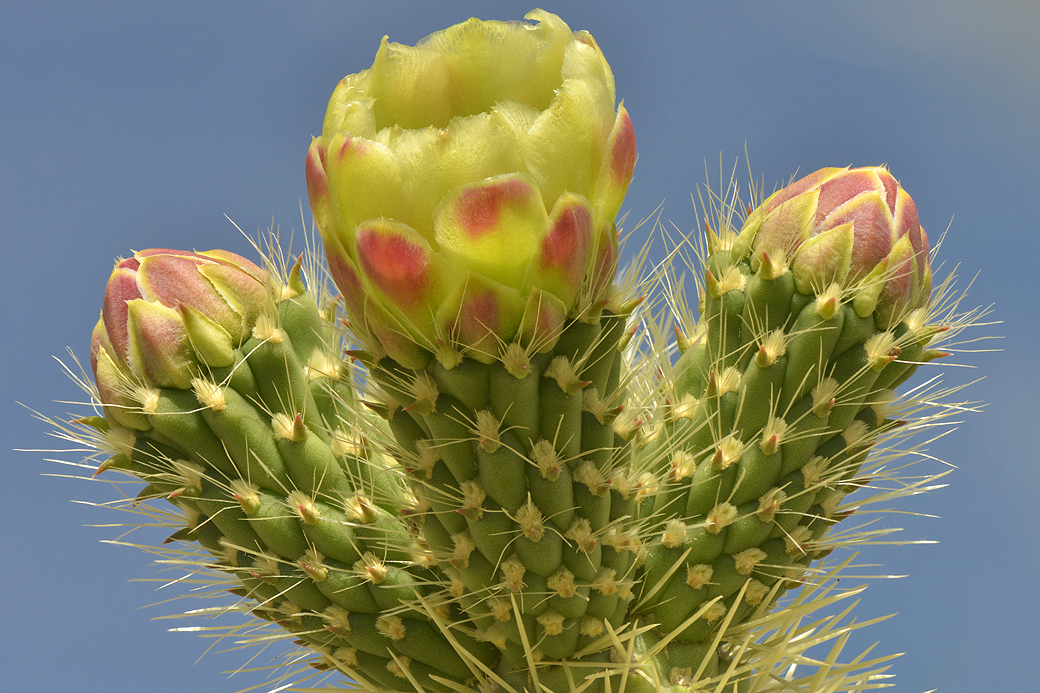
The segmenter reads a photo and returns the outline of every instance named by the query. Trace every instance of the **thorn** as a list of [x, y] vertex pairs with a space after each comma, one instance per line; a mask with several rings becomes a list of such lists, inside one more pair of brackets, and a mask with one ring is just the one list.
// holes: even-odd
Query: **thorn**
[[677, 347], [681, 355], [689, 348], [690, 342], [686, 335], [682, 332], [677, 324], [673, 324], [676, 340]]
[[710, 269], [705, 269], [705, 276], [706, 280], [705, 282], [708, 292], [712, 298], [717, 298], [723, 294], [721, 284], [711, 271]]
[[623, 351], [628, 345], [637, 332], [638, 326], [634, 325], [628, 329], [619, 341], [618, 348], [619, 351]]
[[621, 316], [630, 316], [635, 309], [645, 301], [647, 295], [643, 294], [635, 298], [622, 302], [615, 307], [614, 313]]
[[714, 230], [707, 219], [705, 219], [704, 224], [707, 243], [709, 251], [713, 253], [719, 251], [721, 243], [721, 238]]
[[763, 272], [765, 276], [771, 276], [773, 268], [773, 264], [767, 251], [763, 250], [761, 256], [760, 272]]
[[308, 431], [302, 419], [302, 415], [298, 413], [294, 419], [292, 435], [295, 442], [301, 442], [307, 438]]
[[313, 508], [304, 504], [298, 504], [298, 510], [301, 517], [305, 523], [312, 526], [316, 524], [321, 517], [315, 512]]
[[114, 468], [128, 470], [130, 469], [130, 461], [125, 454], [120, 453], [113, 456], [101, 463], [93, 475], [95, 477], [106, 471]]
[[299, 295], [302, 295], [306, 290], [301, 278], [301, 273], [304, 256], [302, 252], [297, 258], [289, 274], [288, 281], [289, 287]]
[[917, 337], [920, 344], [924, 345], [937, 335], [949, 330], [951, 326], [945, 325], [925, 325], [915, 332], [915, 336]]
[[767, 368], [770, 364], [769, 354], [767, 352], [764, 345], [762, 345], [759, 350], [755, 357], [756, 363], [759, 368]]
[[817, 314], [824, 320], [829, 320], [836, 315], [838, 307], [836, 296], [829, 296], [824, 302], [817, 305]]
[[372, 356], [368, 351], [362, 350], [345, 350], [344, 354], [352, 359], [359, 361], [365, 364], [374, 364], [375, 362]]
[[708, 378], [708, 382], [706, 386], [705, 395], [711, 397], [717, 397], [719, 393], [718, 388], [715, 371], [711, 371]]
[[378, 402], [366, 400], [362, 400], [361, 403], [375, 413], [385, 420], [389, 420], [391, 413], [391, 409], [388, 405]]

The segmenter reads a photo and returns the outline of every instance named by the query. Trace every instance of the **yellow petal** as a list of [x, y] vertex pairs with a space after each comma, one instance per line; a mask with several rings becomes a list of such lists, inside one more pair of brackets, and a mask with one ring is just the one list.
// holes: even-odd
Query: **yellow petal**
[[396, 155], [383, 145], [341, 132], [332, 136], [327, 146], [325, 166], [334, 205], [336, 233], [350, 235], [360, 222], [377, 217], [385, 217], [408, 223], [410, 216], [410, 183]]
[[391, 135], [390, 145], [402, 163], [411, 182], [413, 227], [429, 239], [433, 238], [433, 213], [449, 191], [471, 182], [521, 170], [522, 164], [516, 141], [508, 132], [503, 133], [499, 115], [482, 113], [464, 118], [454, 118], [446, 129], [428, 128], [420, 130], [395, 130]]
[[435, 216], [435, 236], [439, 249], [450, 262], [475, 271], [503, 284], [516, 288], [521, 286], [528, 265], [542, 237], [548, 229], [548, 219], [538, 187], [527, 174], [511, 174], [491, 178], [459, 188], [452, 192], [437, 209]]
[[373, 109], [376, 130], [395, 125], [407, 128], [444, 127], [455, 114], [452, 109], [452, 103], [446, 97], [446, 88], [450, 81], [447, 61], [442, 53], [428, 46], [421, 45], [413, 47], [390, 42], [384, 36], [369, 74], [370, 96], [374, 98]]
[[371, 139], [375, 132], [374, 100], [369, 94], [369, 70], [349, 75], [339, 82], [330, 99], [322, 129], [323, 137], [329, 137], [337, 132], [344, 131], [366, 139]]
[[596, 92], [583, 80], [568, 80], [560, 89], [551, 107], [542, 112], [522, 142], [523, 156], [527, 169], [537, 181], [544, 198], [550, 206], [566, 189], [591, 198], [598, 169], [593, 170], [593, 161], [600, 149], [597, 142], [594, 115], [597, 104]]

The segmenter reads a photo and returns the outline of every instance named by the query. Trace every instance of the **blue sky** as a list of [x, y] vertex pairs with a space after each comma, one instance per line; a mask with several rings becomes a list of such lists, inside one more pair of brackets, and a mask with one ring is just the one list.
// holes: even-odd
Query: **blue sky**
[[[905, 528], [904, 538], [938, 541], [922, 547], [867, 547], [861, 560], [907, 578], [874, 582], [857, 609], [861, 619], [899, 611], [896, 618], [869, 629], [858, 642], [882, 653], [908, 653], [892, 666], [897, 691], [1030, 690], [1037, 664], [1022, 655], [1040, 649], [1037, 595], [1040, 470], [1035, 440], [1040, 381], [1037, 328], [1040, 124], [1040, 5], [1009, 0], [877, 3], [628, 3], [563, 1], [544, 7], [598, 38], [636, 128], [640, 160], [625, 206], [631, 220], [649, 215], [663, 202], [663, 216], [685, 231], [696, 225], [690, 194], [709, 177], [715, 188], [738, 159], [771, 189], [794, 173], [826, 166], [887, 164], [915, 200], [932, 239], [950, 227], [941, 257], [967, 281], [977, 274], [968, 302], [994, 306], [993, 318], [1004, 322], [976, 333], [1004, 338], [976, 346], [1003, 351], [959, 354], [952, 361], [974, 367], [941, 370], [951, 385], [986, 376], [964, 396], [989, 403], [931, 449], [956, 467], [945, 489], [898, 505], [910, 514], [889, 521]], [[311, 136], [319, 133], [327, 99], [341, 76], [370, 66], [381, 36], [407, 44], [468, 17], [520, 19], [531, 6], [514, 2], [403, 3], [279, 2], [74, 3], [39, 0], [3, 10], [0, 26], [0, 219], [8, 247], [1, 260], [11, 286], [0, 365], [7, 395], [0, 404], [4, 448], [51, 448], [46, 427], [15, 402], [59, 416], [79, 394], [52, 358], [71, 347], [84, 358], [113, 257], [150, 246], [250, 251], [230, 220], [252, 235], [272, 224], [299, 232], [306, 195], [302, 162]], [[208, 643], [153, 619], [176, 610], [155, 587], [177, 574], [157, 568], [138, 550], [98, 543], [119, 537], [118, 529], [89, 527], [126, 518], [70, 501], [111, 499], [110, 486], [47, 476], [63, 470], [37, 453], [9, 452], [1, 457], [8, 501], [0, 505], [8, 548], [0, 575], [0, 663], [9, 691], [235, 691], [263, 683], [263, 673], [224, 674], [247, 659], [241, 652], [203, 654]]]

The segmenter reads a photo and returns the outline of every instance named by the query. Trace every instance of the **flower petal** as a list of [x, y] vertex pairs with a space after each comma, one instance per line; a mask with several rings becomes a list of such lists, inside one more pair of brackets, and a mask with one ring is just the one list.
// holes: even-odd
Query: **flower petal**
[[162, 304], [141, 299], [127, 301], [127, 323], [129, 338], [128, 365], [132, 373], [145, 382], [157, 387], [172, 387], [180, 389], [190, 389], [190, 382], [198, 365], [178, 311]]
[[512, 342], [518, 331], [524, 313], [525, 303], [518, 290], [503, 285], [477, 273], [467, 272], [446, 297], [437, 312], [437, 322], [464, 354], [484, 363], [491, 363], [499, 356], [502, 345]]
[[553, 295], [536, 288], [528, 296], [528, 300], [524, 311], [520, 333], [520, 339], [522, 344], [538, 353], [544, 353], [553, 348], [558, 341], [567, 317], [567, 310], [563, 303]]
[[358, 267], [368, 289], [388, 311], [399, 315], [404, 319], [404, 323], [419, 333], [433, 339], [433, 319], [436, 307], [448, 290], [446, 279], [448, 270], [423, 237], [405, 224], [385, 219], [375, 219], [364, 222], [357, 230], [354, 240]]
[[434, 237], [433, 225], [435, 211], [444, 198], [446, 192], [474, 181], [522, 170], [523, 165], [516, 139], [500, 115], [495, 112], [453, 119], [446, 129], [402, 130], [397, 128], [389, 132], [389, 144], [401, 162], [411, 183], [413, 227], [431, 241]]
[[914, 308], [923, 303], [915, 260], [917, 256], [909, 236], [903, 236], [894, 245], [887, 259], [888, 269], [883, 289], [880, 294], [875, 315], [875, 323], [881, 329], [887, 329], [900, 318], [905, 310]]
[[452, 109], [453, 104], [446, 94], [451, 81], [448, 64], [442, 53], [429, 46], [419, 45], [414, 47], [390, 42], [384, 37], [368, 75], [369, 93], [374, 97], [373, 110], [376, 130], [396, 125], [406, 128], [445, 127], [455, 114]]
[[563, 83], [550, 107], [543, 111], [521, 143], [523, 157], [527, 169], [536, 180], [545, 199], [554, 200], [567, 190], [592, 197], [598, 167], [593, 170], [593, 158], [599, 159], [600, 145], [596, 137], [597, 100], [595, 90], [586, 80], [571, 79]]
[[494, 177], [456, 189], [446, 197], [435, 213], [434, 226], [437, 246], [450, 263], [476, 271], [507, 286], [519, 288], [522, 284], [527, 267], [548, 225], [548, 219], [538, 187], [528, 175], [514, 174]]
[[536, 286], [554, 295], [562, 301], [569, 311], [573, 308], [584, 281], [593, 244], [592, 231], [592, 213], [588, 201], [580, 195], [566, 193], [558, 199], [550, 216], [548, 232], [542, 237], [527, 271], [524, 287]]
[[335, 211], [335, 225], [341, 233], [349, 234], [363, 221], [378, 217], [390, 218], [407, 223], [410, 216], [410, 184], [396, 155], [385, 145], [338, 132], [330, 138], [326, 154], [325, 165]]
[[634, 129], [627, 111], [622, 103], [619, 107], [615, 123], [606, 143], [606, 153], [596, 181], [593, 202], [601, 219], [613, 221], [618, 213], [632, 178], [636, 161], [636, 143]]
[[848, 275], [851, 265], [855, 236], [852, 222], [828, 230], [805, 241], [799, 248], [791, 264], [797, 290], [804, 294], [810, 295], [821, 292], [833, 282], [842, 283]]
[[813, 233], [817, 198], [817, 191], [811, 191], [786, 200], [761, 221], [754, 240], [754, 255], [752, 259], [752, 269], [757, 271], [763, 251], [771, 256], [782, 256], [786, 258], [792, 258], [802, 244]]
[[893, 239], [892, 218], [882, 189], [861, 193], [834, 208], [825, 218], [823, 222], [829, 228], [852, 222], [854, 229], [855, 240], [853, 249], [849, 281], [856, 281], [867, 275], [878, 263], [888, 256]]
[[[214, 288], [210, 281], [200, 272], [201, 261], [197, 256], [190, 257], [165, 254], [142, 257], [136, 279], [144, 300], [159, 302], [171, 309], [182, 303], [197, 309], [230, 333], [240, 336], [243, 331], [243, 321]], [[243, 278], [252, 281], [248, 276], [236, 271]], [[261, 301], [265, 295], [258, 292]], [[232, 277], [227, 277], [227, 281], [233, 281]]]
[[120, 262], [110, 276], [103, 299], [102, 316], [106, 329], [107, 336], [116, 357], [126, 362], [129, 350], [129, 340], [127, 326], [127, 301], [141, 298], [141, 293], [138, 287], [136, 268], [140, 265], [136, 259], [131, 258]]
[[410, 325], [406, 325], [386, 311], [373, 297], [366, 297], [365, 316], [369, 328], [389, 357], [405, 368], [422, 369], [430, 360], [430, 353], [418, 345], [409, 329]]

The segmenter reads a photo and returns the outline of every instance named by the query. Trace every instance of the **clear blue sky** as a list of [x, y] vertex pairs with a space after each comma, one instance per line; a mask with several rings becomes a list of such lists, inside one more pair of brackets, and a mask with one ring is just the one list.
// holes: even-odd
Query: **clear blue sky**
[[[923, 225], [935, 239], [953, 222], [941, 257], [967, 280], [979, 273], [970, 301], [989, 306], [1004, 324], [978, 333], [1003, 336], [1000, 353], [960, 354], [954, 360], [978, 369], [944, 369], [950, 384], [986, 376], [966, 397], [991, 403], [931, 449], [958, 468], [944, 490], [899, 505], [900, 509], [943, 517], [901, 516], [904, 537], [939, 541], [936, 546], [868, 547], [861, 560], [884, 565], [874, 570], [910, 577], [873, 584], [859, 606], [860, 619], [897, 611], [898, 617], [867, 631], [860, 644], [879, 641], [878, 653], [908, 652], [893, 665], [898, 692], [1034, 691], [1040, 636], [1037, 590], [1040, 477], [1036, 439], [1040, 378], [1037, 344], [1040, 109], [1040, 4], [1010, 0], [879, 3], [561, 2], [546, 6], [575, 28], [591, 30], [609, 59], [638, 134], [639, 162], [624, 210], [639, 219], [665, 202], [663, 216], [687, 231], [695, 224], [690, 195], [709, 173], [714, 183], [748, 152], [753, 173], [769, 187], [822, 166], [887, 164], [917, 202]], [[381, 36], [407, 44], [470, 16], [519, 20], [531, 7], [525, 3], [341, 2], [36, 2], [5, 8], [0, 15], [0, 219], [8, 249], [1, 260], [8, 285], [0, 360], [6, 396], [0, 399], [3, 448], [48, 448], [47, 429], [14, 401], [58, 415], [71, 408], [51, 401], [79, 398], [52, 358], [70, 346], [84, 358], [114, 256], [149, 247], [250, 250], [225, 215], [251, 234], [272, 224], [300, 231], [304, 156], [311, 136], [319, 133], [327, 98], [341, 76], [370, 66]], [[180, 693], [190, 690], [230, 693], [263, 682], [263, 673], [224, 675], [247, 659], [242, 652], [202, 654], [208, 642], [166, 631], [171, 622], [151, 620], [174, 610], [150, 579], [170, 579], [137, 550], [98, 543], [118, 537], [118, 529], [85, 526], [126, 519], [69, 501], [111, 499], [111, 487], [45, 476], [63, 470], [39, 454], [3, 454], [5, 552], [0, 577], [0, 662], [5, 690]]]

